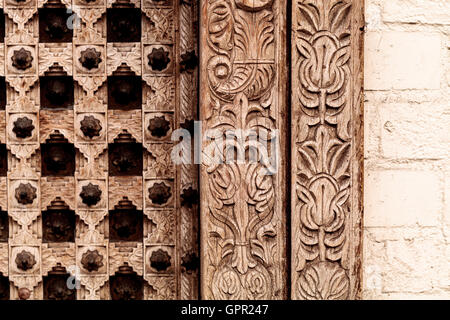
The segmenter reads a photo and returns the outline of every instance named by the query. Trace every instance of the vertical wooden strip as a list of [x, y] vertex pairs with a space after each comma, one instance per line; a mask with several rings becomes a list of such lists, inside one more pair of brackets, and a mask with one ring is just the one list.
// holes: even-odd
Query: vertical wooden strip
[[[181, 266], [180, 248], [182, 241], [180, 233], [181, 198], [180, 169], [172, 155], [176, 144], [171, 138], [172, 134], [179, 128], [183, 106], [181, 103], [184, 90], [191, 91], [193, 87], [182, 87], [180, 80], [181, 75], [180, 66], [181, 47], [180, 40], [180, 31], [188, 27], [180, 18], [181, 2], [172, 1], [144, 1], [146, 16], [144, 22], [148, 26], [144, 47], [145, 79], [147, 83], [145, 101], [147, 106], [143, 111], [145, 115], [146, 147], [150, 155], [147, 170], [144, 175], [146, 185], [145, 189], [146, 213], [149, 222], [144, 243], [146, 247], [145, 276], [149, 286], [146, 299], [168, 300], [180, 298], [180, 280], [182, 275]], [[152, 133], [151, 126], [155, 129], [167, 128], [164, 134]], [[163, 200], [156, 199], [163, 194], [165, 195]]]
[[292, 147], [292, 229], [291, 294], [293, 299], [360, 299], [361, 265], [362, 197], [362, 167], [363, 145], [362, 110], [362, 64], [363, 0], [298, 0], [293, 3], [292, 14]]
[[200, 46], [201, 50], [200, 113], [203, 137], [201, 172], [201, 291], [203, 299], [286, 299], [286, 286], [285, 167], [280, 151], [285, 149], [285, 127], [286, 95], [285, 0], [203, 0], [201, 8], [201, 25]]
[[351, 161], [352, 179], [352, 205], [351, 209], [354, 214], [351, 215], [352, 219], [349, 250], [352, 258], [351, 265], [353, 266], [350, 272], [351, 288], [350, 297], [354, 299], [362, 299], [362, 257], [363, 217], [363, 212], [364, 204], [363, 200], [364, 190], [363, 174], [364, 166], [364, 59], [363, 55], [364, 51], [364, 29], [365, 25], [364, 8], [364, 0], [360, 0], [353, 3], [352, 30], [352, 39], [353, 75], [352, 80], [353, 84], [352, 93], [353, 102], [352, 107], [352, 125], [353, 141], [352, 145], [353, 153]]
[[196, 0], [190, 1], [182, 1], [179, 5], [179, 27], [178, 54], [180, 61], [178, 91], [179, 89], [179, 108], [177, 114], [177, 128], [188, 130], [191, 137], [191, 152], [189, 161], [179, 165], [177, 169], [177, 176], [179, 188], [179, 208], [178, 212], [179, 244], [177, 253], [180, 265], [179, 284], [179, 299], [192, 300], [198, 299], [199, 254], [198, 249], [198, 212], [199, 208], [198, 175], [198, 165], [193, 163], [193, 132], [194, 122], [197, 118], [198, 70], [198, 37], [196, 25], [198, 21], [198, 5]]

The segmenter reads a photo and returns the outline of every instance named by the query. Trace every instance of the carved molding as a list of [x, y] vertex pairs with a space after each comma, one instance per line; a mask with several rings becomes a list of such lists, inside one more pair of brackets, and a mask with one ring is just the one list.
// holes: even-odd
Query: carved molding
[[[270, 174], [270, 164], [266, 162], [231, 161], [219, 165], [217, 159], [225, 160], [225, 149], [215, 149], [217, 160], [204, 151], [201, 168], [202, 266], [201, 288], [204, 299], [283, 299], [287, 297], [285, 254], [285, 207], [284, 163], [274, 174]], [[202, 0], [201, 27], [203, 31], [200, 43], [202, 58], [201, 70], [205, 70], [201, 79], [201, 119], [203, 123], [203, 150], [211, 150], [218, 141], [218, 135], [223, 136], [227, 130], [258, 130], [260, 139], [267, 139], [268, 151], [277, 146], [272, 138], [278, 129], [281, 151], [285, 142], [284, 135], [285, 130], [282, 116], [286, 111], [285, 99], [286, 65], [284, 30], [285, 26], [285, 2], [280, 0], [249, 1], [237, 0]], [[235, 149], [248, 153], [252, 146], [239, 139]], [[208, 129], [216, 129], [217, 135], [207, 133]]]
[[359, 299], [361, 292], [361, 277], [362, 183], [363, 135], [362, 121], [363, 85], [362, 79], [363, 17], [363, 1], [357, 0], [302, 0], [293, 2], [292, 13], [292, 147], [292, 195], [291, 215], [292, 231], [291, 276], [292, 280], [291, 293], [293, 299]]

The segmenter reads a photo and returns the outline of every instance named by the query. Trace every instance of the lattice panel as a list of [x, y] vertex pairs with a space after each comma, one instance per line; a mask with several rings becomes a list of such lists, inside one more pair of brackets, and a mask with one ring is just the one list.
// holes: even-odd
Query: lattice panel
[[177, 164], [172, 161], [171, 153], [177, 143], [170, 138], [178, 128], [191, 129], [197, 116], [197, 1], [153, 0], [3, 0], [0, 16], [0, 299], [196, 299], [198, 295], [198, 170], [194, 164]]

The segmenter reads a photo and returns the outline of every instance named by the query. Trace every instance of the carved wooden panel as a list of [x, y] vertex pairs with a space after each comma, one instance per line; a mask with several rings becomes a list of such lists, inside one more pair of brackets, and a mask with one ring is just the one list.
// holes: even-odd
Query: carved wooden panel
[[[362, 61], [363, 0], [191, 0], [5, 0], [0, 2], [0, 59], [0, 299], [197, 299], [200, 291], [204, 299], [347, 299], [360, 298], [362, 189]], [[201, 138], [195, 122], [200, 104]], [[201, 140], [201, 152], [193, 148]], [[186, 132], [197, 139], [186, 140]]]
[[[195, 164], [176, 165], [172, 160], [171, 152], [176, 142], [170, 139], [176, 129], [190, 127], [197, 116], [198, 49], [197, 36], [198, 5], [196, 1], [155, 0], [1, 0], [0, 24], [0, 299], [198, 299], [198, 170]], [[69, 280], [73, 288], [66, 287]]]
[[357, 0], [293, 0], [292, 13], [292, 192], [291, 217], [292, 229], [291, 294], [293, 299], [353, 299], [360, 298], [362, 210], [362, 139], [363, 133], [362, 122], [363, 84], [362, 79], [363, 1]]
[[283, 299], [287, 297], [286, 268], [286, 228], [285, 177], [286, 163], [277, 157], [285, 146], [286, 89], [286, 59], [285, 36], [286, 2], [279, 0], [203, 0], [201, 12], [201, 71], [201, 117], [203, 128], [203, 149], [201, 171], [202, 276], [201, 281], [202, 296], [206, 299]]

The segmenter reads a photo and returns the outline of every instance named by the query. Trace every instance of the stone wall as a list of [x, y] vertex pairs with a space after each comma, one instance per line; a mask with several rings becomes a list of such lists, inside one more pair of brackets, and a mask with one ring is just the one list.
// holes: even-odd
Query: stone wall
[[364, 299], [399, 299], [450, 298], [450, 0], [366, 0], [365, 77], [365, 187], [364, 274]]

